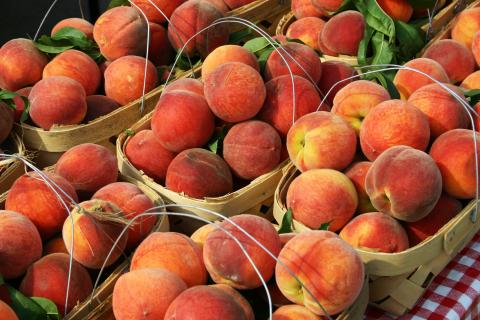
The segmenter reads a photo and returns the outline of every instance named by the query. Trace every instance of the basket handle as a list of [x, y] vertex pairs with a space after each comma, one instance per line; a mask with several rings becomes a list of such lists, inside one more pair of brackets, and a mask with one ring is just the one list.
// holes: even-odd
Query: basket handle
[[470, 207], [467, 213], [462, 216], [452, 227], [451, 229], [447, 231], [444, 235], [444, 250], [449, 256], [453, 258], [466, 244], [466, 242], [470, 240], [470, 236], [476, 233], [480, 228], [480, 222], [477, 217], [478, 213], [478, 206], [476, 202], [472, 201], [468, 206]]

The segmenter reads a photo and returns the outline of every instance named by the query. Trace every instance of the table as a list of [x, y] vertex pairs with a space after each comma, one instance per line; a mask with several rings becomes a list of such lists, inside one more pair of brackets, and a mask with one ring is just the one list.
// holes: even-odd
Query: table
[[418, 302], [416, 306], [406, 315], [396, 318], [372, 307], [367, 308], [366, 320], [389, 320], [393, 319], [406, 320], [441, 320], [445, 319], [452, 320], [476, 320], [480, 319], [480, 233], [478, 233], [468, 245], [448, 265], [433, 281], [423, 296]]

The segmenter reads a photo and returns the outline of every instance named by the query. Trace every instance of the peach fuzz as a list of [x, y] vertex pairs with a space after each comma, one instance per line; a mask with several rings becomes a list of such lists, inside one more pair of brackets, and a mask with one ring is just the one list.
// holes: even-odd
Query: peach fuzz
[[357, 192], [358, 198], [358, 206], [356, 212], [359, 213], [363, 213], [372, 212], [376, 211], [372, 204], [368, 195], [365, 189], [365, 182], [366, 176], [373, 162], [365, 161], [356, 162], [349, 166], [345, 172], [345, 174], [353, 183]]
[[204, 89], [205, 97], [213, 113], [222, 120], [228, 122], [240, 122], [252, 118], [259, 112], [263, 105], [266, 97], [266, 89], [262, 78], [257, 70], [243, 63], [237, 62], [230, 62], [221, 65], [209, 74], [204, 81]]
[[[65, 208], [55, 192], [59, 194], [66, 205], [70, 207], [72, 203], [68, 196], [75, 201], [78, 201], [77, 195], [72, 184], [62, 177], [54, 173], [42, 172], [48, 179], [49, 184], [56, 190], [54, 192], [38, 173], [26, 173], [15, 181], [10, 190], [7, 196], [4, 209], [18, 212], [30, 219], [34, 223], [43, 239], [47, 239], [60, 231], [65, 220], [68, 216], [69, 209]], [[65, 194], [60, 191], [61, 189]]]
[[320, 18], [326, 15], [326, 13], [313, 5], [312, 0], [291, 0], [291, 10], [296, 18], [297, 19], [299, 19], [307, 17], [316, 17]]
[[195, 93], [203, 97], [204, 97], [204, 86], [202, 82], [200, 80], [192, 78], [181, 78], [171, 82], [163, 89], [162, 94], [163, 95], [170, 92], [182, 90], [183, 91], [187, 91], [191, 93]]
[[68, 27], [76, 29], [82, 32], [86, 35], [86, 37], [92, 40], [93, 40], [93, 27], [94, 27], [90, 22], [86, 20], [81, 18], [77, 18], [73, 17], [74, 18], [67, 18], [60, 21], [52, 28], [51, 32], [51, 36], [54, 36], [57, 32], [66, 27]]
[[86, 95], [93, 95], [97, 90], [101, 81], [101, 75], [100, 70], [95, 61], [88, 55], [78, 50], [70, 49], [59, 54], [52, 59], [45, 67], [43, 71], [43, 79], [54, 76], [64, 76], [75, 80], [81, 84], [85, 90]]
[[203, 249], [203, 246], [209, 234], [213, 231], [218, 228], [216, 225], [217, 223], [213, 224], [206, 224], [196, 230], [190, 237], [193, 241]]
[[26, 87], [16, 91], [17, 95], [20, 95], [18, 96], [13, 98], [13, 100], [16, 106], [15, 113], [15, 120], [16, 122], [20, 122], [21, 116], [24, 110], [25, 106], [23, 99], [19, 97], [22, 96], [28, 99], [30, 93], [32, 89], [32, 87]]
[[69, 293], [66, 310], [65, 305], [70, 259], [68, 255], [63, 253], [55, 253], [46, 256], [34, 263], [28, 270], [20, 285], [19, 290], [25, 295], [29, 297], [40, 297], [49, 299], [54, 302], [58, 309], [60, 314], [68, 312], [75, 306], [87, 298], [93, 290], [92, 282], [88, 271], [78, 263], [73, 261], [71, 272], [70, 281]]
[[145, 88], [145, 93], [148, 93], [156, 87], [158, 79], [158, 74], [153, 64], [149, 61], [142, 57], [134, 56], [124, 56], [109, 64], [104, 74], [105, 80], [105, 90], [106, 96], [123, 105], [127, 104], [141, 97], [143, 93], [145, 77], [145, 65], [147, 65], [146, 83]]
[[406, 146], [396, 146], [390, 148], [380, 155], [374, 162], [367, 174], [365, 183], [367, 194], [369, 195], [373, 205], [378, 211], [389, 214], [399, 220], [410, 222], [418, 221], [428, 215], [434, 207], [441, 196], [442, 188], [442, 175], [433, 158], [422, 151]]
[[254, 120], [239, 123], [230, 128], [223, 141], [223, 157], [237, 177], [248, 180], [253, 180], [258, 177], [273, 170], [280, 162], [280, 157], [282, 142], [280, 136], [274, 128], [265, 122]]
[[215, 284], [209, 286], [220, 289], [229, 295], [241, 306], [246, 317], [246, 320], [255, 320], [255, 316], [251, 306], [247, 300], [237, 291], [231, 287], [227, 285], [223, 284]]
[[340, 232], [339, 236], [353, 247], [363, 250], [368, 251], [387, 253], [392, 253], [401, 252], [409, 248], [409, 243], [407, 233], [400, 223], [389, 215], [381, 212], [370, 212], [361, 214], [350, 221]]
[[286, 34], [287, 38], [300, 40], [310, 47], [319, 51], [321, 51], [318, 45], [318, 36], [321, 32], [326, 22], [319, 18], [315, 17], [305, 17], [307, 18], [302, 18], [295, 21], [288, 27]]
[[12, 308], [6, 303], [1, 300], [0, 301], [0, 318], [2, 318], [4, 320], [19, 320], [19, 319]]
[[179, 152], [191, 148], [200, 147], [204, 145], [208, 142], [214, 131], [215, 126], [214, 117], [205, 99], [200, 95], [186, 91], [179, 90], [175, 90], [170, 92], [162, 94], [156, 106], [152, 116], [151, 123], [152, 130], [159, 143], [167, 150], [174, 152]]
[[16, 278], [24, 274], [28, 267], [42, 256], [42, 241], [39, 233], [34, 224], [26, 217], [14, 211], [0, 210], [0, 255], [2, 259], [0, 262], [0, 273], [4, 278], [9, 279]]
[[2, 102], [0, 102], [0, 143], [4, 142], [10, 134], [12, 130], [14, 121], [14, 110], [13, 110], [6, 104]]
[[478, 67], [479, 65], [480, 67], [480, 29], [479, 31], [475, 33], [472, 43], [472, 50], [473, 56]]
[[326, 168], [341, 170], [347, 167], [352, 161], [355, 155], [356, 149], [357, 139], [354, 128], [341, 117], [326, 111], [320, 111], [308, 114], [299, 119], [291, 128], [288, 133], [286, 142], [288, 151], [290, 158], [294, 164], [300, 171], [304, 172], [311, 169]]
[[44, 67], [48, 64], [48, 58], [35, 47], [33, 41], [26, 39], [19, 38], [17, 39], [13, 39], [5, 43], [0, 49], [0, 70], [2, 70], [0, 77], [0, 87], [11, 91], [15, 91], [27, 86], [32, 85], [41, 80]]
[[63, 253], [68, 254], [68, 250], [66, 249], [65, 244], [62, 237], [61, 236], [50, 239], [48, 242], [45, 243], [43, 250], [43, 256], [50, 254], [57, 253]]
[[[217, 229], [209, 233], [203, 248], [203, 256], [207, 270], [215, 283], [226, 284], [238, 289], [253, 289], [261, 286], [262, 282], [244, 253], [235, 241], [221, 229]], [[256, 239], [273, 255], [277, 256], [281, 248], [281, 242], [277, 232], [271, 223], [267, 220], [263, 218], [248, 214], [242, 214], [229, 219]], [[228, 221], [223, 221], [220, 226], [228, 232], [242, 244], [265, 281], [267, 281], [273, 276], [276, 261], [259, 246], [242, 232], [238, 228]]]
[[322, 30], [320, 37], [321, 37], [321, 42], [330, 50], [337, 53], [353, 56], [357, 56], [358, 49], [360, 42], [363, 38], [365, 26], [365, 20], [363, 16], [359, 11], [348, 10], [335, 15], [327, 22]]
[[[154, 207], [154, 203], [144, 194], [142, 190], [132, 183], [124, 182], [116, 182], [105, 186], [97, 191], [92, 197], [92, 199], [98, 199], [111, 202], [119, 207], [126, 219], [132, 219], [150, 209]], [[133, 225], [131, 225], [128, 231], [128, 238], [126, 248], [131, 249], [135, 247], [141, 241], [151, 232], [157, 219], [156, 216], [149, 216], [136, 219]]]
[[[429, 122], [431, 137], [435, 138], [450, 130], [460, 128], [468, 128], [470, 120], [468, 116], [468, 112], [462, 104], [450, 93], [439, 85], [437, 84], [430, 84], [417, 90], [409, 97], [408, 102], [409, 103], [417, 108], [427, 116]], [[466, 102], [463, 92], [457, 87], [449, 84], [445, 84], [448, 88], [458, 95], [458, 97]]]
[[117, 102], [110, 98], [103, 95], [92, 95], [86, 97], [87, 105], [87, 111], [84, 120], [85, 124], [102, 116], [106, 115], [119, 108], [121, 106]]
[[318, 81], [318, 86], [323, 94], [328, 95], [326, 98], [326, 103], [332, 106], [334, 98], [340, 90], [346, 86], [357, 79], [353, 78], [355, 79], [345, 80], [348, 78], [354, 76], [358, 74], [356, 70], [351, 66], [344, 62], [338, 61], [326, 61], [322, 63], [322, 76], [319, 82]]
[[279, 308], [274, 312], [272, 316], [272, 320], [321, 320], [321, 318], [317, 315], [312, 312], [305, 307], [300, 305], [284, 305]]
[[401, 21], [407, 23], [413, 15], [413, 8], [407, 0], [377, 0], [378, 5], [382, 8], [383, 11], [389, 15], [392, 19]]
[[438, 41], [437, 41], [428, 48], [423, 55], [424, 58], [429, 58], [438, 62], [442, 66], [450, 80], [453, 83], [461, 82], [469, 75], [475, 71], [475, 63], [474, 56], [470, 50], [463, 44], [454, 40], [448, 39], [443, 39]]
[[350, 83], [345, 86], [334, 96], [333, 101], [332, 113], [336, 114], [340, 116], [350, 123], [355, 130], [358, 135], [364, 119], [372, 109], [382, 102], [390, 100], [390, 95], [387, 90], [380, 85], [371, 81], [363, 80], [359, 80]]
[[318, 315], [324, 315], [323, 311], [304, 287], [306, 287], [321, 304], [329, 314], [336, 314], [348, 308], [358, 297], [363, 286], [365, 273], [364, 266], [360, 257], [353, 248], [334, 233], [329, 231], [308, 231], [298, 235], [287, 243], [280, 253], [279, 260], [294, 273], [303, 284], [303, 287], [282, 265], [277, 264], [275, 272], [276, 281], [281, 291], [288, 299], [297, 304], [303, 305], [308, 309]]
[[[171, 15], [170, 22], [168, 26], [168, 36], [173, 47], [176, 50], [182, 49], [185, 44], [187, 45], [182, 53], [189, 56], [199, 54], [204, 58], [216, 48], [228, 43], [229, 35], [229, 29], [227, 24], [219, 24], [208, 29], [197, 35], [196, 34], [212, 24], [216, 20], [224, 17], [224, 13], [214, 5], [208, 2], [200, 0], [190, 0], [180, 5]], [[192, 38], [188, 43], [185, 42]]]
[[311, 0], [313, 5], [318, 9], [329, 12], [336, 12], [341, 6], [343, 2], [343, 0]]
[[55, 166], [55, 173], [63, 177], [72, 184], [77, 192], [83, 192], [92, 194], [102, 187], [111, 183], [116, 182], [118, 174], [116, 156], [106, 147], [90, 143], [85, 143], [76, 146], [70, 149], [63, 154], [57, 162]]
[[[268, 123], [274, 127], [279, 132], [282, 137], [286, 136], [293, 123], [305, 115], [316, 111], [320, 107], [321, 99], [316, 89], [312, 83], [306, 79], [302, 77], [294, 75], [293, 81], [295, 88], [295, 98], [293, 97], [292, 82], [290, 75], [284, 75], [273, 79], [266, 83], [266, 97], [265, 102], [258, 115], [259, 119]], [[322, 105], [321, 109], [324, 110], [328, 109], [328, 106]], [[294, 101], [295, 103], [295, 114], [294, 111]]]
[[229, 294], [218, 288], [210, 286], [197, 286], [188, 289], [181, 293], [169, 306], [165, 316], [164, 320], [188, 319], [195, 320], [242, 320], [247, 319], [242, 308]]
[[290, 75], [290, 72], [281, 56], [283, 56], [291, 70], [293, 75], [297, 75], [305, 78], [313, 83], [318, 83], [322, 75], [322, 64], [319, 57], [315, 51], [306, 45], [294, 42], [288, 42], [282, 45], [284, 49], [279, 52], [275, 50], [268, 58], [265, 67], [264, 75], [266, 80], [267, 81], [283, 75]]
[[149, 60], [153, 62], [157, 66], [164, 65], [168, 65], [171, 63], [174, 56], [174, 53], [168, 38], [168, 33], [164, 26], [154, 23], [149, 23], [150, 29], [150, 37], [149, 54]]
[[[125, 227], [124, 223], [118, 222], [125, 216], [117, 206], [110, 202], [95, 199], [82, 202], [72, 210], [70, 215], [65, 221], [63, 226], [62, 235], [66, 248], [76, 261], [86, 267], [93, 269], [99, 269], [105, 264], [106, 267], [112, 265], [122, 254], [126, 246], [127, 240], [127, 233], [123, 234], [111, 254], [107, 260], [107, 256], [118, 238]], [[72, 247], [72, 231], [74, 236], [74, 242]]]
[[94, 25], [93, 34], [95, 40], [98, 45], [103, 56], [108, 60], [113, 61], [123, 56], [132, 55], [144, 56], [147, 44], [147, 23], [143, 17], [139, 14], [135, 8], [126, 6], [120, 6], [105, 11], [97, 20]]
[[[175, 9], [187, 0], [132, 0], [132, 2], [140, 9], [136, 9], [144, 13], [147, 17], [148, 21], [157, 23], [161, 23], [168, 22], [164, 15], [168, 18], [170, 18]], [[158, 10], [160, 8], [161, 12]]]
[[260, 68], [256, 56], [248, 50], [240, 46], [236, 45], [224, 45], [219, 47], [214, 50], [207, 56], [202, 65], [201, 72], [202, 78], [206, 79], [206, 76], [213, 72], [216, 68], [225, 63], [232, 62], [240, 62], [250, 66], [259, 72]]
[[462, 43], [470, 49], [472, 46], [473, 39], [475, 35], [480, 29], [480, 7], [475, 7], [464, 10], [456, 16], [452, 29], [451, 34], [452, 39]]
[[192, 240], [185, 235], [173, 232], [154, 232], [147, 237], [137, 248], [132, 258], [130, 271], [145, 269], [162, 268], [174, 273], [182, 279], [188, 287], [196, 286], [206, 284], [207, 280], [207, 273], [203, 262], [202, 249]]
[[[426, 85], [433, 83], [433, 81], [426, 76], [415, 71], [401, 69], [396, 74], [393, 82], [400, 94], [401, 98], [405, 100], [408, 99], [411, 94], [418, 89]], [[449, 83], [450, 81], [446, 72], [440, 64], [434, 60], [427, 58], [416, 58], [408, 62], [403, 66], [418, 70], [426, 74], [440, 82]]]
[[443, 180], [443, 187], [444, 191], [453, 197], [460, 199], [471, 199], [475, 197], [477, 187], [476, 183], [475, 154], [475, 142], [477, 145], [477, 150], [480, 150], [480, 135], [472, 130], [460, 129], [454, 129], [443, 134], [434, 141], [430, 150], [430, 156], [434, 159], [440, 170]]
[[462, 203], [458, 200], [446, 194], [442, 194], [442, 195], [434, 208], [426, 217], [418, 221], [404, 224], [411, 246], [414, 246], [420, 243], [424, 240], [433, 235], [439, 230], [462, 210]]
[[112, 308], [116, 320], [129, 319], [163, 319], [169, 306], [187, 287], [184, 281], [174, 273], [167, 270], [158, 268], [159, 269], [144, 269], [131, 271], [120, 276], [115, 285], [113, 290], [112, 301]]
[[293, 218], [311, 229], [317, 229], [324, 224], [329, 223], [329, 231], [338, 231], [351, 219], [355, 212], [358, 204], [358, 197], [354, 185], [346, 175], [338, 171], [329, 169], [312, 169], [301, 174], [293, 180], [288, 189], [286, 199], [286, 206], [293, 211]]
[[430, 130], [428, 118], [424, 113], [411, 104], [402, 100], [389, 100], [381, 103], [372, 109], [364, 119], [360, 131], [360, 142], [362, 150], [366, 157], [371, 161], [375, 160], [381, 153], [393, 146], [403, 145], [412, 147], [423, 151], [427, 148], [430, 138]]
[[480, 70], [478, 71], [476, 71], [471, 74], [464, 79], [460, 86], [461, 87], [468, 90], [479, 89], [480, 89]]
[[80, 83], [70, 78], [62, 76], [54, 76], [43, 79], [34, 85], [29, 95], [30, 105], [30, 117], [35, 124], [43, 129], [48, 130], [55, 125], [72, 125], [81, 123], [85, 116], [87, 111], [86, 94], [84, 89]]
[[167, 169], [169, 165], [174, 158], [176, 154], [164, 148], [157, 140], [152, 130], [141, 130], [127, 141], [124, 151], [126, 156], [130, 162], [135, 168], [144, 172], [148, 176], [157, 182], [163, 184], [165, 180]]

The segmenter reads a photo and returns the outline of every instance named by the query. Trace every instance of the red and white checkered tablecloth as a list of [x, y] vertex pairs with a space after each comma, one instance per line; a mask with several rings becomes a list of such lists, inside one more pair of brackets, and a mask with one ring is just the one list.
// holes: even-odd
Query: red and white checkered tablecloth
[[406, 315], [399, 317], [392, 316], [385, 313], [372, 307], [367, 308], [366, 320], [389, 320], [393, 319], [406, 320], [439, 320], [443, 319], [454, 320], [480, 320], [480, 234], [479, 232], [464, 250], [437, 276], [414, 308]]

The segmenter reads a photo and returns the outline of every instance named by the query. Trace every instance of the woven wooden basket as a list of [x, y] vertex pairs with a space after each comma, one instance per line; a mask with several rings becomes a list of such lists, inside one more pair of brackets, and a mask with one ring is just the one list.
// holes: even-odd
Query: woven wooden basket
[[[0, 160], [0, 195], [8, 191], [15, 180], [23, 174], [25, 173], [25, 164], [19, 159], [10, 158], [8, 159]], [[22, 141], [18, 135], [12, 133], [5, 143], [3, 149], [10, 154], [18, 154], [19, 156], [26, 157], [28, 156]]]

